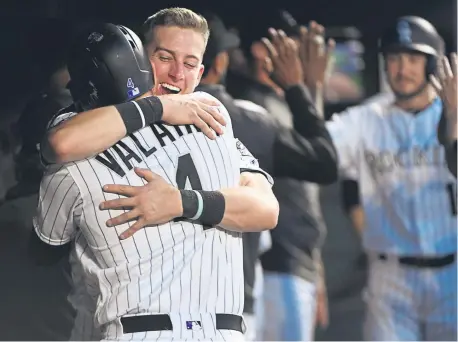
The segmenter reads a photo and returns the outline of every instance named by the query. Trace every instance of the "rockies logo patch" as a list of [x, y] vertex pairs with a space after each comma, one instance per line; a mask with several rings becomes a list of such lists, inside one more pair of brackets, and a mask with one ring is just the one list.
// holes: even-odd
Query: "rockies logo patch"
[[237, 149], [242, 156], [244, 156], [253, 157], [253, 156], [245, 146], [240, 140], [237, 140], [236, 145]]
[[97, 32], [92, 32], [88, 37], [88, 42], [91, 43], [97, 43], [101, 41], [104, 37], [101, 33]]

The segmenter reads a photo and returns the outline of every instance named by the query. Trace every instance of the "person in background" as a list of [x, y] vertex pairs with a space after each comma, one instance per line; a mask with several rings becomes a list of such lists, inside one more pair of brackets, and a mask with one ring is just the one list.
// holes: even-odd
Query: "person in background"
[[[261, 328], [262, 334], [258, 339], [265, 340], [312, 340], [316, 324], [327, 326], [327, 301], [324, 280], [324, 270], [321, 263], [320, 251], [325, 233], [325, 227], [321, 214], [318, 187], [311, 178], [304, 182], [304, 178], [287, 176], [279, 177], [273, 174], [276, 184], [273, 189], [280, 203], [280, 213], [278, 226], [272, 233], [272, 248], [260, 256], [264, 272], [264, 289], [263, 293], [264, 317]], [[304, 120], [309, 117], [306, 113], [311, 107], [315, 108], [314, 88], [320, 86], [317, 73], [309, 71], [314, 66], [300, 63], [301, 43], [303, 52], [315, 52], [306, 55], [315, 59], [313, 65], [326, 67], [333, 43], [326, 48], [316, 43], [317, 32], [321, 28], [312, 24], [310, 30], [301, 29], [281, 12], [279, 20], [272, 19], [265, 28], [259, 27], [255, 30], [241, 29], [242, 43], [250, 68], [250, 77], [239, 76], [237, 81], [231, 80], [231, 91], [235, 97], [251, 101], [265, 108], [282, 129], [293, 129], [304, 134], [310, 134], [311, 129]], [[285, 57], [275, 45], [282, 43], [295, 47], [289, 58]], [[299, 106], [293, 97], [301, 88], [308, 99]], [[260, 39], [267, 34], [269, 25], [283, 30], [270, 30], [271, 40]], [[305, 88], [305, 79], [313, 87]], [[320, 48], [324, 49], [324, 54], [317, 53]], [[323, 117], [316, 110], [315, 117]], [[304, 67], [309, 73], [309, 78], [305, 77], [306, 73]], [[321, 173], [327, 170], [323, 167]]]
[[456, 340], [456, 286], [456, 178], [447, 170], [444, 149], [439, 142], [437, 130], [443, 111], [450, 113], [457, 109], [452, 106], [453, 101], [442, 101], [437, 95], [430, 77], [438, 72], [437, 64], [444, 52], [444, 42], [432, 24], [420, 17], [407, 16], [398, 18], [382, 35], [379, 47], [384, 57], [387, 79], [395, 98], [392, 103], [377, 103], [349, 108], [326, 123], [338, 152], [340, 169], [343, 175], [348, 175], [358, 182], [362, 206], [364, 211], [363, 244], [369, 258], [369, 274], [366, 295], [367, 306], [364, 333], [366, 340]]
[[[27, 256], [28, 241], [33, 217], [38, 199], [38, 190], [42, 171], [37, 145], [45, 131], [48, 120], [58, 110], [72, 101], [66, 86], [69, 79], [64, 56], [58, 55], [48, 63], [55, 64], [49, 72], [46, 86], [28, 103], [13, 127], [8, 133], [9, 137], [5, 141], [11, 163], [0, 153], [0, 170], [3, 176], [7, 168], [10, 175], [4, 185], [8, 187], [4, 203], [0, 205], [0, 227], [6, 228], [5, 237], [0, 243], [0, 257], [5, 261], [0, 268], [0, 275], [11, 275], [10, 279], [1, 283], [0, 288], [2, 299], [0, 307], [0, 340], [69, 340], [75, 313], [67, 299], [71, 289], [69, 260], [63, 260], [52, 268], [43, 268], [31, 263]], [[12, 187], [15, 178], [18, 183]], [[25, 330], [23, 322], [28, 322]]]
[[[309, 103], [303, 92], [291, 93], [291, 101], [298, 101], [305, 104], [302, 108], [302, 114], [308, 121], [308, 131], [283, 127], [262, 107], [250, 101], [235, 99], [227, 92], [224, 83], [229, 61], [229, 53], [239, 46], [239, 37], [225, 28], [224, 24], [219, 17], [212, 13], [205, 14], [211, 32], [204, 58], [205, 70], [198, 89], [214, 96], [224, 104], [231, 116], [235, 136], [241, 140], [258, 159], [261, 166], [276, 177], [291, 177], [297, 179], [326, 184], [333, 182], [336, 178], [334, 166], [336, 162], [326, 131], [322, 129], [323, 123]], [[245, 301], [244, 316], [247, 321], [247, 328], [246, 339], [251, 340], [255, 339], [255, 320], [262, 309], [256, 310], [256, 297], [262, 290], [262, 272], [258, 261], [259, 255], [269, 249], [270, 235], [264, 233], [244, 233], [244, 263], [245, 285]], [[281, 53], [281, 58], [286, 58], [285, 63], [295, 62], [286, 56], [294, 50], [288, 43], [276, 41], [274, 44]], [[276, 75], [281, 78], [292, 78], [290, 74], [285, 74], [285, 69], [279, 68]], [[296, 79], [290, 83], [300, 83], [300, 79]]]
[[72, 102], [70, 91], [66, 88], [70, 79], [65, 60], [62, 55], [57, 61], [50, 75], [45, 89], [29, 102], [21, 114], [14, 128], [20, 140], [21, 146], [19, 152], [15, 155], [17, 185], [10, 189], [5, 198], [12, 199], [32, 194], [38, 192], [40, 180], [43, 172], [39, 157], [38, 148], [40, 142], [46, 130], [47, 125], [53, 115], [63, 108], [69, 106]]
[[[342, 204], [345, 212], [348, 214], [351, 221], [359, 236], [362, 236], [364, 227], [364, 213], [360, 201], [358, 182], [349, 175], [347, 175], [342, 179], [341, 196]], [[394, 102], [395, 98], [394, 94], [390, 91], [379, 93], [365, 100], [360, 106], [361, 109], [365, 106], [370, 106], [374, 104], [389, 104]]]

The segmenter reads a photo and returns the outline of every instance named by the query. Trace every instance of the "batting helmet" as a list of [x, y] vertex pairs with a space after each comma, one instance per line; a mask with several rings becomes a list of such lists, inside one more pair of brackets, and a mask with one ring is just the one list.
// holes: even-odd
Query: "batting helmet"
[[84, 111], [97, 107], [121, 103], [137, 98], [154, 87], [154, 83], [152, 67], [147, 54], [138, 36], [132, 31], [124, 26], [109, 24], [95, 24], [77, 36], [71, 47], [67, 65], [71, 80], [68, 86], [74, 101], [80, 105]]
[[432, 24], [426, 20], [422, 18], [414, 16], [403, 16], [398, 18], [396, 26], [386, 30], [379, 41], [379, 48], [381, 53], [385, 54], [391, 52], [408, 51], [424, 53], [428, 57], [426, 69], [426, 75], [434, 74], [436, 67], [438, 58], [444, 54], [445, 45], [442, 38]]

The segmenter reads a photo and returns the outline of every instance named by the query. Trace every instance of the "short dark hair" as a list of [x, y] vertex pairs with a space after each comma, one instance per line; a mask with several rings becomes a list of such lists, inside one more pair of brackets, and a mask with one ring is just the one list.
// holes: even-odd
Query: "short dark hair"
[[177, 27], [187, 29], [192, 29], [199, 33], [201, 33], [204, 38], [206, 44], [207, 44], [210, 33], [207, 21], [203, 16], [189, 9], [183, 8], [176, 7], [172, 8], [168, 8], [160, 10], [146, 20], [142, 27], [143, 44], [148, 45], [154, 40], [154, 29], [158, 26]]

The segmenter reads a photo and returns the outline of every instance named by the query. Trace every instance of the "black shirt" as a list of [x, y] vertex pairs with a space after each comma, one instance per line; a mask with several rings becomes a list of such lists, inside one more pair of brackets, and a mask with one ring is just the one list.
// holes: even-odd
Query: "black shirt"
[[[269, 87], [245, 78], [240, 80], [238, 84], [233, 88], [238, 97], [252, 101], [265, 108], [277, 123], [279, 132], [274, 149], [273, 175], [275, 179], [273, 190], [280, 204], [279, 222], [276, 228], [271, 231], [272, 239], [272, 248], [262, 255], [261, 259], [264, 270], [283, 273], [294, 274], [311, 281], [315, 279], [316, 272], [313, 254], [315, 250], [321, 247], [325, 234], [325, 227], [320, 208], [318, 186], [304, 181], [325, 184], [331, 183], [337, 179], [337, 164], [336, 155], [332, 141], [323, 121], [319, 116], [306, 89], [301, 86], [292, 87], [285, 92], [285, 98], [280, 97]], [[288, 140], [292, 137], [285, 133], [294, 130], [310, 143], [307, 164], [293, 150], [286, 152], [279, 142]], [[295, 170], [301, 173], [292, 172], [291, 165], [296, 166]], [[300, 162], [302, 167], [298, 167]]]
[[[284, 127], [260, 106], [247, 104], [233, 99], [227, 92], [224, 86], [218, 85], [200, 85], [198, 90], [209, 93], [221, 101], [230, 114], [235, 137], [241, 140], [258, 160], [262, 168], [281, 181], [281, 177], [294, 177], [300, 179], [313, 181], [325, 184], [335, 181], [337, 174], [336, 154], [329, 135], [320, 119], [304, 117], [306, 124], [310, 126], [308, 130], [303, 130], [303, 135], [291, 128]], [[244, 238], [244, 263], [245, 285], [245, 312], [252, 312], [255, 261], [258, 257], [259, 233], [245, 233]], [[304, 94], [303, 89], [292, 89], [291, 96], [293, 100], [299, 99], [298, 107], [304, 108]]]
[[16, 176], [19, 183], [9, 190], [7, 195], [7, 199], [13, 199], [33, 194], [38, 192], [42, 174], [42, 167], [37, 146], [45, 135], [48, 122], [56, 112], [72, 103], [72, 99], [68, 90], [64, 89], [58, 93], [48, 94], [41, 94], [27, 104], [18, 121], [15, 128], [21, 139], [22, 145], [20, 153], [16, 156], [15, 161]]

